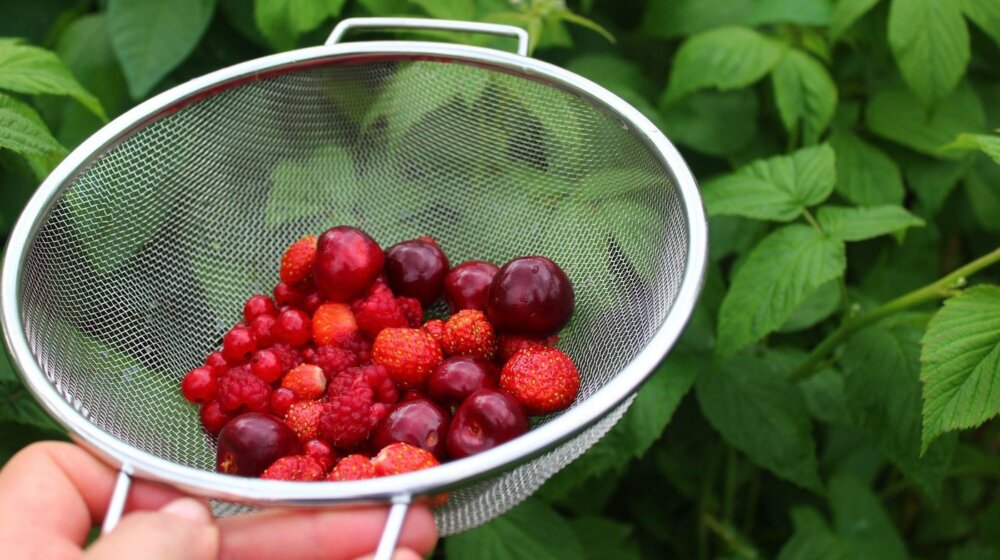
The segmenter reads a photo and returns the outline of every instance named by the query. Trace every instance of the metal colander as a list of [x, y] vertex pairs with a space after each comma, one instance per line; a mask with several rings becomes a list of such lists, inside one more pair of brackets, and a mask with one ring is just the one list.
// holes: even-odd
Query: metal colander
[[[391, 550], [409, 500], [448, 489], [451, 499], [434, 513], [444, 536], [474, 527], [513, 507], [598, 440], [622, 416], [635, 392], [672, 345], [691, 312], [699, 288], [706, 254], [706, 227], [694, 180], [676, 150], [649, 121], [612, 93], [572, 73], [525, 56], [527, 36], [516, 28], [481, 24], [381, 18], [342, 21], [326, 45], [266, 57], [215, 72], [160, 94], [112, 122], [71, 153], [40, 187], [10, 235], [2, 273], [4, 339], [24, 380], [41, 404], [83, 444], [122, 471], [106, 527], [115, 525], [132, 476], [162, 481], [215, 500], [217, 514], [237, 513], [249, 505], [313, 506], [376, 501], [395, 503], [379, 554]], [[540, 420], [530, 433], [490, 451], [428, 470], [374, 480], [328, 483], [290, 483], [241, 478], [214, 473], [214, 441], [201, 431], [197, 412], [179, 393], [179, 379], [215, 348], [250, 294], [268, 291], [277, 280], [276, 262], [291, 240], [340, 224], [360, 226], [384, 246], [421, 235], [433, 235], [454, 263], [477, 258], [500, 263], [524, 254], [545, 254], [563, 266], [575, 286], [577, 306], [572, 321], [560, 336], [560, 347], [574, 358], [582, 374], [580, 396], [569, 410]], [[435, 28], [511, 35], [519, 39], [519, 53], [431, 42], [389, 41], [336, 44], [347, 28], [377, 26]]]

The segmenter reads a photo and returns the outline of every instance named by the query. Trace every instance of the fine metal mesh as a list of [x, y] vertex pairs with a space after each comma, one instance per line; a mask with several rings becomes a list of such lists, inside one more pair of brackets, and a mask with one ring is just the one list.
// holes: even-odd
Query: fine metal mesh
[[[558, 345], [577, 362], [583, 376], [578, 407], [643, 349], [672, 308], [688, 254], [688, 224], [670, 171], [632, 129], [585, 98], [542, 82], [479, 65], [402, 57], [398, 60], [314, 65], [239, 84], [157, 116], [99, 157], [70, 183], [44, 217], [22, 273], [23, 324], [29, 344], [47, 378], [90, 422], [122, 441], [160, 457], [200, 469], [214, 469], [214, 442], [201, 431], [196, 408], [183, 400], [178, 387], [183, 374], [220, 346], [222, 333], [239, 319], [244, 299], [274, 287], [281, 252], [292, 240], [343, 223], [363, 228], [384, 246], [421, 235], [434, 236], [454, 264], [475, 258], [500, 263], [524, 254], [544, 254], [562, 265], [575, 285], [577, 308]], [[600, 438], [624, 412], [627, 402], [573, 439], [508, 472], [457, 490], [436, 516], [445, 535], [481, 524], [516, 504]]]

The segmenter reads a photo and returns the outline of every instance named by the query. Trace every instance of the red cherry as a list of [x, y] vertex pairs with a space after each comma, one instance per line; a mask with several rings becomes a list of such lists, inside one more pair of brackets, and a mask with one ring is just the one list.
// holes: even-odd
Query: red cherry
[[439, 458], [443, 457], [445, 453], [449, 419], [448, 414], [437, 405], [425, 399], [420, 399], [401, 403], [394, 406], [389, 413], [377, 426], [371, 437], [372, 449], [381, 449], [392, 443], [399, 442], [407, 443], [427, 450]]
[[292, 405], [299, 401], [298, 397], [289, 389], [280, 386], [271, 393], [269, 402], [271, 411], [277, 416], [284, 417]]
[[267, 295], [258, 294], [250, 297], [246, 302], [243, 309], [243, 315], [246, 322], [251, 323], [257, 317], [263, 315], [274, 315], [276, 311], [275, 303]]
[[499, 332], [508, 332], [544, 337], [555, 334], [568, 322], [573, 311], [574, 295], [570, 280], [558, 265], [546, 257], [533, 256], [514, 259], [503, 266], [497, 274], [490, 288], [486, 312], [490, 321]]
[[199, 413], [203, 428], [209, 433], [214, 436], [218, 435], [230, 418], [229, 414], [225, 412], [217, 400], [212, 400], [201, 406]]
[[217, 351], [209, 354], [206, 358], [204, 365], [210, 368], [213, 374], [217, 377], [223, 374], [230, 369], [231, 366], [221, 352]]
[[208, 366], [203, 366], [192, 369], [182, 380], [182, 392], [185, 398], [190, 402], [199, 404], [204, 403], [214, 398], [218, 389], [218, 385], [216, 377]]
[[231, 363], [242, 363], [251, 357], [257, 348], [257, 342], [253, 333], [249, 328], [237, 326], [230, 330], [223, 338], [223, 356]]
[[277, 320], [272, 330], [273, 336], [277, 342], [284, 343], [294, 347], [299, 347], [305, 345], [311, 338], [311, 321], [308, 315], [299, 309], [290, 308], [284, 310], [278, 315]]
[[284, 456], [297, 454], [300, 450], [299, 438], [289, 426], [272, 416], [254, 412], [243, 414], [229, 421], [219, 434], [216, 465], [219, 472], [252, 477], [259, 475], [276, 460]]
[[457, 459], [488, 450], [521, 435], [528, 430], [528, 422], [527, 417], [521, 405], [512, 397], [504, 392], [492, 389], [479, 389], [468, 397], [457, 410], [452, 420], [448, 434], [447, 449], [452, 458]]
[[274, 326], [277, 321], [275, 315], [269, 314], [265, 315], [260, 315], [253, 319], [249, 327], [253, 331], [258, 343], [258, 347], [266, 347], [271, 346], [274, 342], [273, 330]]
[[481, 388], [494, 388], [498, 387], [499, 372], [496, 366], [488, 360], [470, 356], [455, 356], [447, 359], [439, 363], [432, 372], [428, 380], [427, 390], [429, 397], [441, 405], [450, 407], [459, 405], [472, 393]]
[[441, 295], [444, 280], [449, 268], [449, 262], [446, 255], [436, 244], [421, 240], [407, 240], [394, 245], [385, 251], [385, 271], [388, 282], [396, 296], [416, 298], [425, 306], [429, 305]]
[[267, 383], [272, 383], [278, 380], [282, 373], [282, 364], [280, 359], [276, 353], [268, 349], [264, 349], [255, 353], [251, 361], [251, 369], [252, 373]]
[[465, 309], [476, 309], [485, 312], [490, 286], [499, 269], [497, 265], [483, 261], [470, 261], [454, 267], [446, 276], [444, 282], [444, 295], [453, 313]]
[[366, 291], [382, 271], [384, 259], [383, 251], [372, 238], [359, 229], [347, 226], [338, 226], [328, 230], [319, 237], [313, 268], [313, 274], [316, 285], [324, 297], [330, 301], [344, 303], [356, 298]]

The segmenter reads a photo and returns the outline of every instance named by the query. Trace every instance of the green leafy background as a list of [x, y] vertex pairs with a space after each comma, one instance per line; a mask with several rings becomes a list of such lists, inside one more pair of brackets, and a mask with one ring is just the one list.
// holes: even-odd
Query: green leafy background
[[[531, 55], [587, 76], [625, 99], [657, 124], [681, 150], [701, 184], [710, 226], [711, 254], [702, 298], [680, 343], [640, 391], [635, 403], [607, 436], [525, 502], [491, 523], [443, 541], [432, 556], [456, 559], [569, 558], [1000, 559], [1000, 274], [1000, 181], [1000, 0], [387, 0], [42, 0], [5, 3], [0, 26], [0, 232], [5, 237], [35, 187], [64, 155], [102, 125], [149, 96], [207, 72], [277, 51], [320, 44], [343, 17], [385, 15], [465, 19], [517, 25], [529, 31]], [[0, 352], [0, 463], [32, 441], [66, 436], [34, 403]], [[304, 208], [294, 184], [313, 180], [309, 162], [279, 165], [266, 219], [279, 222], [329, 210]], [[421, 33], [418, 37], [512, 50], [510, 40], [461, 34]], [[386, 90], [412, 91], [425, 76], [400, 73]], [[350, 154], [331, 152], [316, 164], [352, 166]], [[620, 182], [621, 176], [583, 178], [581, 189]], [[366, 115], [355, 115], [367, 127], [381, 119], [378, 99]], [[403, 115], [384, 124], [403, 129], [422, 115]], [[551, 137], [568, 156], [573, 138]], [[426, 98], [424, 112], [452, 101]], [[559, 123], [539, 122], [544, 135]]]

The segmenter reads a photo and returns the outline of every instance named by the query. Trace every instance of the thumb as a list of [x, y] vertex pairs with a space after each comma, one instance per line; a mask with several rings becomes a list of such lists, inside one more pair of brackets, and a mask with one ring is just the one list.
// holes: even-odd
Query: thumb
[[169, 503], [156, 512], [137, 512], [126, 515], [112, 531], [96, 540], [87, 550], [83, 557], [86, 560], [110, 560], [124, 558], [143, 558], [147, 560], [211, 560], [217, 556], [219, 545], [219, 535], [211, 515], [204, 505], [191, 498], [180, 498]]

